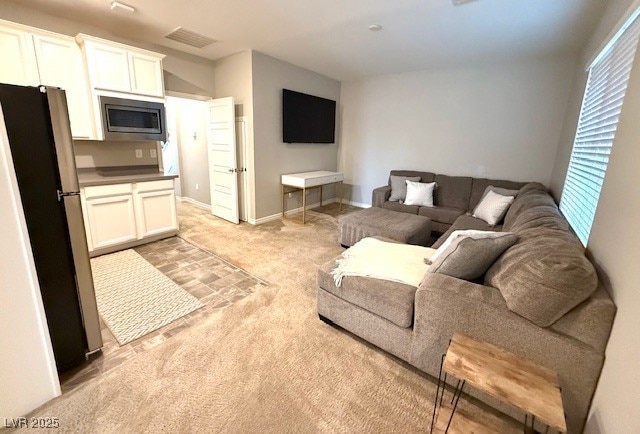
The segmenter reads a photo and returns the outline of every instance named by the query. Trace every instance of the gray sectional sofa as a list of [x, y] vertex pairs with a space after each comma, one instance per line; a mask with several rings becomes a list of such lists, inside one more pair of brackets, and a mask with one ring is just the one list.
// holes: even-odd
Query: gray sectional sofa
[[425, 216], [430, 218], [432, 222], [432, 231], [439, 233], [445, 233], [457, 219], [469, 211], [474, 209], [480, 200], [487, 186], [491, 185], [497, 187], [516, 190], [522, 188], [526, 183], [490, 179], [443, 175], [425, 172], [402, 170], [392, 170], [389, 175], [413, 177], [419, 177], [422, 183], [436, 182], [436, 188], [434, 192], [434, 207], [427, 207], [411, 206], [396, 202], [389, 201], [391, 190], [391, 184], [374, 189], [372, 195], [372, 206], [402, 212]]
[[[318, 312], [322, 320], [334, 323], [433, 376], [438, 377], [440, 359], [455, 331], [506, 349], [558, 372], [569, 432], [577, 433], [582, 431], [604, 360], [604, 354], [616, 309], [606, 290], [599, 285], [592, 265], [585, 259], [583, 247], [574, 235], [544, 186], [534, 183], [524, 185], [502, 181], [477, 180], [469, 178], [458, 179], [434, 175], [442, 190], [436, 200], [444, 211], [402, 208], [400, 203], [387, 203], [387, 186], [374, 191], [374, 206], [428, 215], [446, 231], [433, 246], [439, 246], [454, 229], [502, 230], [516, 233], [520, 239], [494, 263], [481, 281], [471, 282], [428, 271], [419, 287], [362, 277], [345, 277], [338, 288], [330, 274], [338, 258], [323, 265], [318, 272]], [[464, 212], [474, 207], [488, 184], [509, 188], [521, 188], [505, 217], [503, 226], [492, 227]], [[467, 392], [503, 412], [521, 420], [524, 415], [468, 387]], [[396, 171], [391, 173], [409, 176], [416, 172]], [[460, 197], [455, 201], [453, 195], [460, 193]]]

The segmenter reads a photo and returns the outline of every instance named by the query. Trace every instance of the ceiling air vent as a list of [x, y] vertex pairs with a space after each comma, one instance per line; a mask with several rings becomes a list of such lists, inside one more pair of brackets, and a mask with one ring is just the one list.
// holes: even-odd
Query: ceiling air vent
[[194, 47], [198, 48], [202, 48], [211, 44], [218, 41], [216, 40], [199, 34], [181, 27], [178, 27], [171, 32], [165, 35], [165, 38], [173, 40]]

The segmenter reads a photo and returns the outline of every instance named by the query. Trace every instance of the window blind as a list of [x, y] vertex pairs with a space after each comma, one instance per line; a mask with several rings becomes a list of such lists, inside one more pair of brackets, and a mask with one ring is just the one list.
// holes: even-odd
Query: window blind
[[575, 138], [560, 203], [561, 210], [582, 242], [586, 246], [592, 226], [612, 147], [640, 35], [640, 10], [635, 13], [605, 47], [589, 68], [588, 78]]

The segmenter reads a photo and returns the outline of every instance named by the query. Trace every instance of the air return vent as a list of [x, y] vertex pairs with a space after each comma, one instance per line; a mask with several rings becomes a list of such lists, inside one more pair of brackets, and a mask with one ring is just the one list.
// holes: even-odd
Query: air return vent
[[199, 34], [181, 27], [178, 27], [166, 35], [165, 34], [165, 38], [173, 40], [194, 47], [198, 48], [202, 48], [211, 44], [218, 41], [216, 40]]

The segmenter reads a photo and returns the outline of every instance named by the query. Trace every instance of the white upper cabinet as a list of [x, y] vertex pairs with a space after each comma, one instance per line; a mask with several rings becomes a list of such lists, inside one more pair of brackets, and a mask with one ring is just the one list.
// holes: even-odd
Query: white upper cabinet
[[163, 55], [81, 34], [79, 34], [76, 38], [83, 48], [89, 74], [90, 87], [96, 91], [108, 91], [162, 98], [164, 94], [164, 90], [162, 70], [162, 63]]
[[163, 97], [164, 95], [164, 89], [162, 69], [162, 58], [155, 56], [151, 56], [135, 52], [129, 52], [129, 65], [130, 71], [131, 89], [133, 93], [145, 95]]
[[60, 87], [66, 91], [71, 127], [73, 137], [87, 139], [94, 136], [93, 122], [90, 109], [89, 98], [81, 51], [74, 38], [60, 35], [55, 36], [34, 34], [33, 39], [41, 85]]
[[92, 115], [81, 51], [74, 38], [0, 20], [0, 58], [2, 62], [0, 69], [0, 82], [19, 85], [32, 86], [45, 85], [64, 89], [66, 93], [72, 133], [73, 137], [86, 139], [94, 136]]
[[128, 54], [126, 50], [118, 47], [86, 41], [84, 45], [91, 84], [91, 87], [95, 89], [118, 91], [127, 93], [131, 92], [128, 58]]
[[2, 65], [0, 68], [0, 82], [9, 84], [34, 86], [39, 84], [39, 78], [32, 37], [30, 33], [22, 29], [12, 26], [9, 22], [0, 21], [0, 57], [2, 60]]

